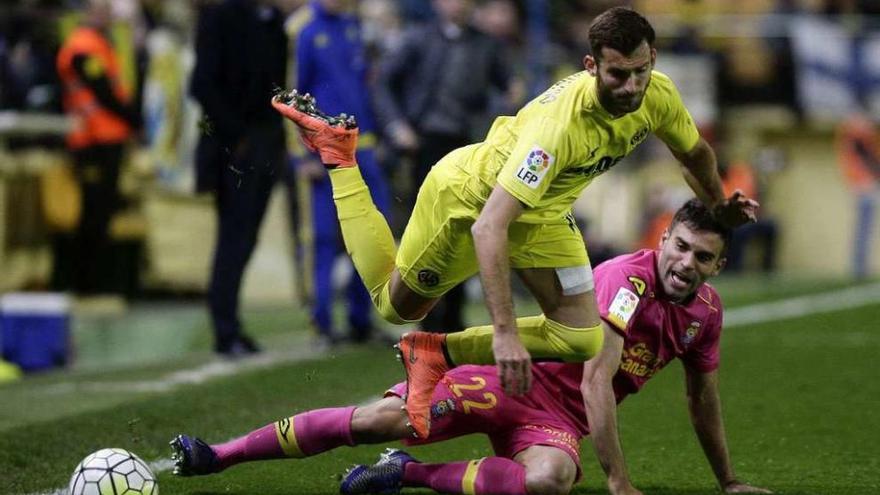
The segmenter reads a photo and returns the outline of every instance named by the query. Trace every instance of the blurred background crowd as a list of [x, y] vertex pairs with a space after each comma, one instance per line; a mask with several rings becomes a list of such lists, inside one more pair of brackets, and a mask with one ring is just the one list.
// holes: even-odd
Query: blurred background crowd
[[[341, 248], [324, 171], [268, 109], [272, 89], [296, 87], [313, 93], [326, 112], [355, 114], [361, 126], [360, 161], [379, 205], [399, 235], [426, 169], [454, 147], [481, 140], [495, 115], [510, 114], [556, 81], [582, 69], [591, 19], [611, 5], [629, 5], [647, 16], [658, 32], [658, 69], [673, 77], [704, 136], [714, 145], [727, 188], [742, 190], [762, 203], [760, 222], [736, 231], [727, 273], [757, 272], [864, 278], [876, 275], [880, 262], [877, 213], [880, 187], [880, 3], [870, 0], [661, 0], [624, 2], [608, 0], [21, 0], [0, 6], [0, 292], [43, 291], [74, 293], [84, 299], [106, 293], [127, 301], [168, 297], [208, 300], [219, 353], [239, 354], [259, 350], [238, 323], [238, 302], [308, 306], [320, 345], [373, 338], [369, 301]], [[594, 265], [626, 250], [656, 246], [671, 214], [690, 195], [672, 157], [658, 141], [649, 140], [588, 190], [575, 209]], [[107, 154], [106, 142], [94, 149], [71, 144], [75, 125], [70, 103], [71, 69], [99, 81], [90, 89], [123, 127]], [[61, 50], [83, 24], [97, 27], [107, 41], [112, 70], [62, 64]], [[463, 327], [460, 305], [478, 290], [456, 292], [423, 325], [446, 332]], [[347, 325], [333, 322], [333, 299], [349, 309]]]

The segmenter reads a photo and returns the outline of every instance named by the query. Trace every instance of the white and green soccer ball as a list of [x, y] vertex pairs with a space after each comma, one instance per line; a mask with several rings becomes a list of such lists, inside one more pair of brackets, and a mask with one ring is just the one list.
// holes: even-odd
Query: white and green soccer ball
[[159, 495], [158, 484], [154, 475], [146, 463], [136, 455], [126, 450], [117, 448], [106, 448], [93, 453], [85, 457], [75, 469], [71, 477], [68, 490], [69, 495]]

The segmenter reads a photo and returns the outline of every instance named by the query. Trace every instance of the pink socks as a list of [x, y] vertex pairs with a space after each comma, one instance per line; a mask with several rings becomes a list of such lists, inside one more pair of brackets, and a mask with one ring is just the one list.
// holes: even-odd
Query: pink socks
[[244, 436], [226, 443], [211, 446], [217, 455], [222, 469], [242, 462], [291, 457], [300, 458], [314, 455], [344, 445], [353, 446], [354, 442], [351, 435], [351, 420], [355, 407], [319, 409], [299, 414], [291, 418], [286, 418], [258, 429]]
[[499, 457], [488, 457], [478, 460], [441, 464], [426, 464], [411, 462], [406, 465], [403, 478], [404, 486], [419, 487], [427, 487], [442, 493], [482, 495], [483, 494], [510, 495], [526, 495], [524, 466], [512, 460]]

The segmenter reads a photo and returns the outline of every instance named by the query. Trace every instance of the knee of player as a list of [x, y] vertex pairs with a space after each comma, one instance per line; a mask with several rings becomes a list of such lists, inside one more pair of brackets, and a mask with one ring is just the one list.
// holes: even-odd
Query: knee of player
[[392, 324], [401, 325], [411, 324], [420, 320], [424, 317], [424, 314], [417, 314], [409, 308], [396, 308], [388, 292], [380, 293], [372, 295], [372, 299], [379, 315], [385, 320]]
[[416, 313], [411, 314], [397, 311], [391, 304], [385, 305], [377, 305], [378, 312], [383, 319], [388, 322], [397, 325], [405, 325], [414, 323], [420, 321], [424, 315], [414, 314]]
[[404, 401], [398, 397], [387, 397], [367, 406], [359, 407], [353, 413], [351, 423], [351, 433], [356, 443], [375, 443], [400, 439], [409, 436], [409, 431], [406, 425], [407, 417], [403, 409]]
[[576, 473], [574, 470], [568, 467], [548, 464], [530, 467], [527, 467], [525, 479], [527, 493], [532, 494], [538, 494], [557, 495], [568, 494], [571, 490], [575, 481]]

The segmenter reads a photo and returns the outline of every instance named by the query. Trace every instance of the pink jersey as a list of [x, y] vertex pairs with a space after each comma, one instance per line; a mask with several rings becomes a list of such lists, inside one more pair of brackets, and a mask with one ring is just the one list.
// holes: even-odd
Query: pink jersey
[[[703, 284], [688, 302], [676, 303], [664, 298], [656, 270], [657, 250], [643, 250], [623, 255], [603, 263], [594, 270], [595, 289], [600, 317], [625, 338], [620, 367], [612, 382], [618, 404], [629, 394], [638, 392], [645, 382], [672, 360], [678, 357], [690, 368], [703, 372], [713, 371], [718, 367], [719, 359], [718, 349], [722, 322], [721, 302], [715, 290], [708, 284]], [[536, 382], [562, 400], [556, 412], [574, 420], [585, 431], [589, 431], [584, 423], [585, 413], [579, 388], [583, 369], [582, 364], [538, 363], [533, 366]], [[557, 404], [549, 404], [550, 408], [557, 409]]]
[[[714, 288], [704, 283], [691, 300], [680, 304], [665, 299], [657, 283], [656, 266], [657, 251], [643, 250], [610, 260], [595, 269], [596, 296], [601, 317], [625, 338], [620, 368], [612, 381], [617, 402], [641, 388], [646, 381], [673, 359], [680, 358], [691, 368], [707, 373], [718, 367], [718, 348], [722, 318], [720, 301]], [[589, 433], [580, 386], [584, 364], [543, 362], [532, 364], [534, 379], [532, 389], [526, 395], [513, 397], [503, 394], [495, 366], [462, 366], [449, 370], [435, 389], [431, 408], [432, 424], [430, 436], [426, 439], [404, 441], [408, 444], [430, 443], [472, 433], [484, 433], [489, 435], [497, 455], [511, 458], [518, 452], [532, 445], [546, 445], [562, 448], [580, 466], [578, 443], [581, 437]], [[392, 395], [404, 396], [407, 385], [402, 381], [387, 392]]]

